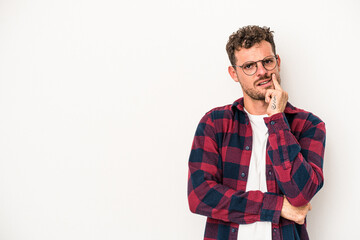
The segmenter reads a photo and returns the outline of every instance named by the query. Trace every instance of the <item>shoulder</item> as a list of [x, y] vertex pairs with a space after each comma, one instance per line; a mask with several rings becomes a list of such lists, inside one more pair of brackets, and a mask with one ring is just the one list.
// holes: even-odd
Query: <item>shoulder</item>
[[292, 106], [289, 102], [288, 104], [285, 113], [287, 119], [290, 124], [292, 129], [295, 130], [295, 129], [300, 130], [299, 127], [300, 129], [305, 130], [311, 128], [315, 126], [318, 126], [325, 131], [325, 124], [323, 120], [312, 112], [299, 108]]
[[215, 121], [225, 119], [232, 119], [234, 114], [232, 108], [232, 104], [229, 104], [227, 105], [216, 107], [207, 112], [206, 112], [204, 117], [207, 118], [212, 119], [210, 120]]

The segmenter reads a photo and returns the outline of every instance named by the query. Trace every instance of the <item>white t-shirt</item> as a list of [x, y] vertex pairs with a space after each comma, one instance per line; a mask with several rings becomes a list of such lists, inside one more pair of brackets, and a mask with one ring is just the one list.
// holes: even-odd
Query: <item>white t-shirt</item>
[[[245, 110], [249, 118], [252, 129], [252, 134], [253, 138], [251, 158], [250, 163], [247, 182], [246, 191], [256, 190], [260, 190], [262, 192], [267, 192], [266, 177], [266, 148], [268, 136], [268, 130], [263, 119], [264, 117], [268, 117], [268, 115], [251, 115]], [[240, 224], [238, 234], [238, 240], [272, 240], [271, 227], [272, 227], [271, 222], [259, 222], [261, 221], [250, 224]]]

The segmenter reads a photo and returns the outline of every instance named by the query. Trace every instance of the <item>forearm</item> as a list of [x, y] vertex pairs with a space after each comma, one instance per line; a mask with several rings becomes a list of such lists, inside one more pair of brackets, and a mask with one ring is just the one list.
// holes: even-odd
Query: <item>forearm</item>
[[[204, 215], [213, 218], [228, 222], [234, 222], [240, 224], [250, 223], [258, 221], [269, 221], [275, 223], [279, 222], [283, 201], [283, 197], [272, 193], [265, 193], [258, 191], [252, 191], [246, 192], [236, 191], [214, 181], [205, 179], [201, 180], [197, 179], [195, 175], [201, 175], [199, 174], [190, 174], [188, 189], [188, 198], [190, 209], [193, 213]], [[193, 183], [200, 181], [200, 185]]]

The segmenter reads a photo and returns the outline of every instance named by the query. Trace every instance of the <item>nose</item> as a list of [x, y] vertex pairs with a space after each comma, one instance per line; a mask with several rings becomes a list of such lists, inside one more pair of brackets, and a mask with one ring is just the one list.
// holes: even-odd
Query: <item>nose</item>
[[267, 72], [267, 70], [266, 70], [261, 62], [258, 62], [257, 65], [257, 69], [258, 67], [256, 74], [262, 76], [260, 75], [265, 75]]

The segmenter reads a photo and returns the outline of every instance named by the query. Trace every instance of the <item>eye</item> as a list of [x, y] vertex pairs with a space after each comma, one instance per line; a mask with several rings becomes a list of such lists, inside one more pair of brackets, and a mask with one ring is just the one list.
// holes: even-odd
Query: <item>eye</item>
[[264, 59], [263, 62], [266, 64], [271, 64], [275, 61], [274, 60], [273, 58], [266, 58], [268, 59]]
[[254, 68], [256, 63], [254, 62], [248, 62], [250, 63], [245, 63], [243, 66], [243, 68], [249, 70]]

